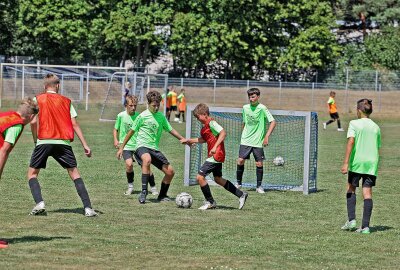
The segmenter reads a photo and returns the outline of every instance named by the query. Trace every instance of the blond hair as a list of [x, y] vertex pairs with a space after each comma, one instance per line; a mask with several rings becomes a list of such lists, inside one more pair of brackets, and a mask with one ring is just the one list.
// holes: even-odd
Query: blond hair
[[209, 108], [206, 104], [202, 103], [201, 103], [197, 105], [193, 111], [193, 115], [196, 117], [198, 117], [200, 115], [207, 115], [208, 117], [209, 113]]
[[20, 103], [20, 104], [17, 111], [21, 116], [21, 117], [26, 118], [30, 117], [33, 114], [37, 114], [38, 112], [38, 106], [36, 102], [31, 98], [28, 97]]
[[45, 77], [44, 78], [44, 86], [46, 90], [49, 87], [54, 87], [59, 84], [60, 84], [60, 80], [58, 76], [54, 74], [50, 73], [48, 75], [47, 73]]
[[127, 106], [129, 101], [133, 103], [135, 105], [137, 105], [138, 101], [138, 98], [136, 96], [132, 95], [127, 95], [125, 99], [126, 100], [126, 104]]

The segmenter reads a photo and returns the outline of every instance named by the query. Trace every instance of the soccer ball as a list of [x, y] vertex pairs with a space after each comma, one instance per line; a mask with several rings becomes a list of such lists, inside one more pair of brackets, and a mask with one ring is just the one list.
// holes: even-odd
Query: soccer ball
[[175, 201], [177, 206], [180, 208], [190, 208], [192, 206], [193, 200], [192, 196], [189, 193], [183, 192], [179, 194], [178, 194]]
[[274, 158], [273, 163], [275, 166], [283, 166], [285, 162], [283, 158], [284, 157], [278, 156]]

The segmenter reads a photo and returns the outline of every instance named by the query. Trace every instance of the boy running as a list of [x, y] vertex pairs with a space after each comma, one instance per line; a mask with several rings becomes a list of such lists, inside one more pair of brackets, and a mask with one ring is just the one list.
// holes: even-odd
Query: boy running
[[47, 74], [44, 79], [44, 92], [35, 97], [39, 107], [39, 111], [38, 115], [31, 124], [32, 133], [36, 146], [32, 154], [28, 175], [30, 189], [36, 205], [31, 211], [30, 215], [37, 215], [45, 212], [45, 204], [41, 192], [41, 188], [38, 181], [38, 176], [41, 169], [46, 167], [48, 157], [52, 156], [62, 167], [66, 169], [70, 177], [74, 183], [78, 194], [83, 204], [85, 216], [90, 217], [97, 216], [97, 214], [92, 208], [89, 196], [84, 183], [77, 168], [77, 162], [70, 143], [74, 138], [74, 131], [80, 140], [86, 156], [91, 157], [92, 152], [85, 140], [83, 133], [76, 119], [77, 114], [72, 104], [70, 99], [59, 94], [60, 84], [59, 78], [53, 74]]
[[[178, 110], [179, 110], [177, 118], [178, 118], [179, 123], [185, 122], [186, 103], [185, 91], [182, 87], [181, 92], [177, 97], [178, 101]], [[182, 114], [182, 120], [181, 122], [180, 117]]]
[[328, 125], [336, 121], [337, 121], [338, 129], [336, 130], [341, 131], [345, 131], [343, 130], [345, 129], [341, 128], [341, 124], [335, 100], [335, 95], [337, 94], [333, 91], [331, 91], [330, 94], [330, 96], [327, 102], [328, 113], [330, 114], [331, 119], [323, 124], [323, 128], [326, 129], [327, 125]]
[[[265, 159], [263, 147], [268, 146], [269, 138], [276, 125], [276, 121], [265, 105], [259, 103], [260, 91], [258, 88], [252, 88], [247, 91], [247, 93], [250, 103], [243, 106], [242, 112], [243, 120], [243, 129], [239, 151], [239, 157], [237, 161], [237, 187], [240, 188], [242, 184], [242, 179], [244, 171], [244, 166], [245, 160], [250, 158], [252, 152], [255, 159], [256, 169], [256, 178], [257, 182], [256, 191], [261, 194], [265, 193], [262, 183], [263, 177], [263, 160]], [[270, 127], [267, 128], [268, 122]]]
[[348, 174], [347, 192], [346, 196], [347, 200], [347, 204], [348, 220], [341, 229], [344, 230], [356, 230], [356, 213], [355, 215], [356, 202], [356, 189], [359, 185], [359, 180], [362, 179], [362, 191], [364, 200], [362, 226], [355, 231], [365, 234], [370, 234], [369, 224], [373, 207], [372, 194], [372, 187], [375, 186], [378, 167], [379, 155], [379, 149], [381, 146], [381, 135], [379, 126], [370, 119], [369, 117], [372, 112], [372, 100], [368, 99], [362, 99], [357, 102], [357, 115], [358, 119], [350, 121], [347, 134], [348, 139], [344, 161], [341, 171], [344, 174]]
[[200, 143], [207, 143], [208, 154], [209, 156], [198, 172], [197, 179], [201, 188], [201, 190], [205, 198], [205, 204], [198, 209], [205, 210], [216, 208], [216, 203], [211, 193], [211, 191], [207, 181], [205, 178], [208, 174], [213, 173], [215, 182], [239, 198], [239, 209], [242, 209], [249, 194], [238, 189], [229, 181], [222, 177], [222, 165], [225, 159], [225, 155], [224, 140], [226, 136], [226, 132], [209, 114], [209, 109], [207, 105], [200, 103], [195, 108], [193, 112], [194, 116], [204, 125], [200, 132], [201, 137], [189, 139], [187, 144]]
[[[117, 148], [119, 148], [119, 144], [122, 143], [127, 133], [132, 126], [134, 121], [139, 114], [136, 110], [138, 101], [137, 96], [127, 95], [126, 97], [125, 106], [126, 110], [118, 114], [117, 117], [116, 122], [113, 129], [114, 145]], [[131, 195], [133, 192], [133, 185], [134, 179], [133, 162], [135, 162], [133, 157], [133, 153], [135, 149], [136, 141], [136, 136], [133, 136], [126, 145], [123, 150], [123, 154], [122, 155], [125, 162], [127, 182], [128, 182], [128, 188], [124, 195]], [[159, 195], [155, 186], [154, 176], [151, 172], [150, 176], [149, 181], [151, 187], [151, 191], [153, 195]]]
[[147, 193], [148, 193], [147, 189], [150, 176], [150, 165], [152, 164], [164, 173], [164, 177], [161, 184], [161, 187], [158, 198], [159, 201], [168, 201], [170, 200], [167, 194], [170, 185], [175, 173], [173, 168], [167, 159], [159, 149], [159, 142], [164, 129], [183, 143], [186, 143], [186, 139], [173, 129], [164, 115], [159, 110], [161, 99], [162, 99], [160, 93], [156, 91], [151, 91], [146, 95], [148, 103], [148, 109], [142, 112], [136, 119], [128, 132], [117, 153], [117, 157], [119, 160], [122, 156], [124, 148], [132, 136], [136, 133], [136, 148], [134, 154], [137, 161], [142, 167], [142, 191], [138, 199], [141, 204], [145, 204]]

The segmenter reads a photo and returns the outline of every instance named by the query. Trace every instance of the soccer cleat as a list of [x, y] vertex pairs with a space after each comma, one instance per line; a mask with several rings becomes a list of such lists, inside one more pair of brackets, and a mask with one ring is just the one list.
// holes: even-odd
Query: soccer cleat
[[326, 130], [327, 126], [327, 124], [325, 123], [323, 123], [323, 129]]
[[151, 194], [155, 196], [159, 195], [159, 191], [158, 193], [156, 186], [152, 186], [154, 187], [150, 187]]
[[346, 131], [342, 128], [338, 128], [337, 131], [341, 132]]
[[167, 196], [163, 196], [165, 197], [158, 197], [157, 200], [161, 202], [167, 202], [171, 201], [171, 198]]
[[38, 203], [32, 210], [29, 215], [39, 215], [45, 212], [45, 206], [44, 201], [42, 201]]
[[144, 204], [146, 202], [147, 190], [142, 190], [142, 191], [139, 196], [138, 199], [138, 200], [140, 204]]
[[347, 230], [352, 231], [356, 230], [356, 220], [352, 220], [350, 221], [346, 221], [346, 223], [340, 228], [343, 230]]
[[93, 217], [98, 216], [98, 212], [97, 214], [94, 209], [88, 207], [86, 208], [85, 209], [85, 216], [88, 217]]
[[261, 186], [260, 186], [256, 188], [256, 192], [262, 194], [266, 193], [265, 192], [264, 188]]
[[133, 193], [133, 187], [128, 187], [128, 188], [125, 192], [124, 194], [127, 195], [132, 195]]
[[243, 208], [245, 203], [248, 196], [248, 193], [247, 192], [243, 192], [243, 194], [239, 199], [239, 209], [242, 209]]
[[370, 230], [369, 227], [364, 227], [366, 228], [360, 228], [355, 231], [357, 233], [366, 234], [370, 234]]
[[216, 203], [214, 200], [213, 203], [209, 202], [210, 201], [205, 201], [203, 206], [202, 206], [197, 209], [201, 210], [205, 210], [214, 209], [216, 208]]
[[242, 185], [238, 183], [236, 183], [235, 186], [237, 189], [241, 189]]

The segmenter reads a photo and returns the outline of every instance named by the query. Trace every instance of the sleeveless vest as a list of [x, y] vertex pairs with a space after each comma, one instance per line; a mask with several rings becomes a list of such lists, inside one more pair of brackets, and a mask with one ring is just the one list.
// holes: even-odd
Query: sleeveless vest
[[73, 141], [74, 137], [74, 130], [73, 130], [70, 112], [71, 100], [61, 95], [53, 93], [43, 93], [36, 97], [38, 103], [39, 109], [39, 123], [38, 138], [42, 140], [47, 139], [57, 139], [68, 140]]
[[[10, 112], [1, 112], [0, 115], [0, 147], [2, 147], [3, 146], [5, 137], [4, 136], [4, 131], [9, 128], [18, 124], [22, 124], [22, 129], [23, 131], [24, 126], [23, 124], [23, 120], [19, 114], [13, 111], [8, 111]], [[22, 133], [23, 132], [21, 131], [15, 143], [17, 142], [19, 138]]]
[[[206, 141], [207, 145], [208, 153], [210, 153], [210, 151], [214, 146], [217, 141], [218, 137], [219, 136], [215, 136], [212, 132], [209, 124], [213, 119], [211, 118], [208, 122], [208, 123], [203, 126], [200, 133], [202, 138]], [[220, 162], [224, 162], [225, 160], [225, 153], [224, 142], [223, 142], [217, 147], [216, 152], [213, 156], [216, 161]]]

